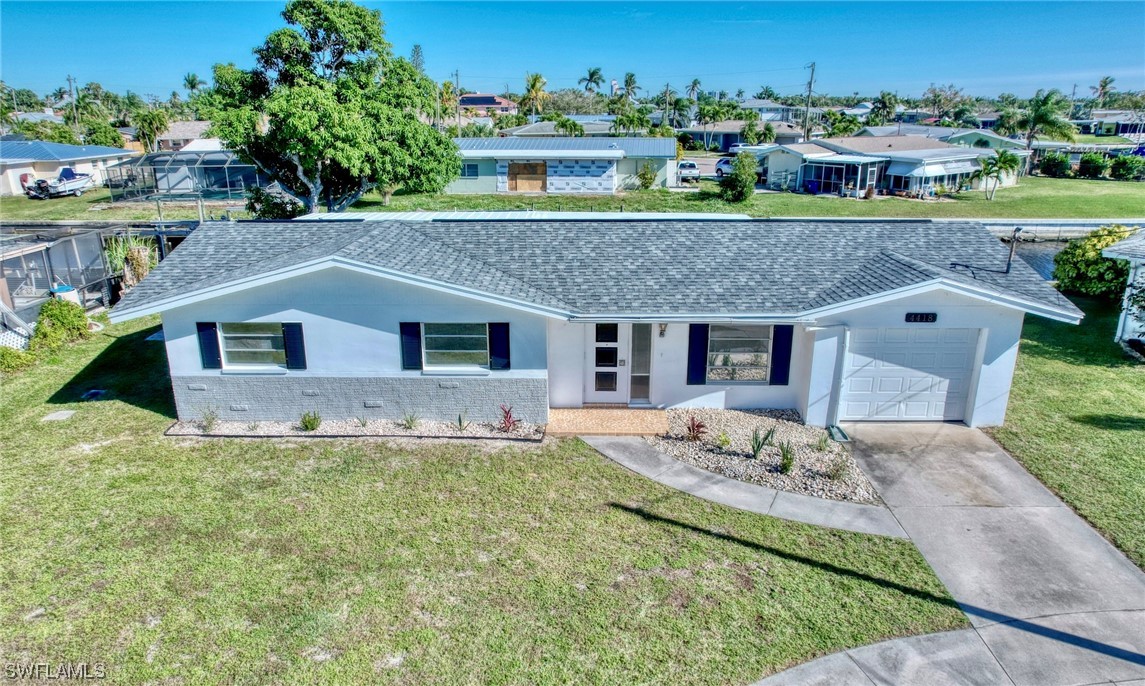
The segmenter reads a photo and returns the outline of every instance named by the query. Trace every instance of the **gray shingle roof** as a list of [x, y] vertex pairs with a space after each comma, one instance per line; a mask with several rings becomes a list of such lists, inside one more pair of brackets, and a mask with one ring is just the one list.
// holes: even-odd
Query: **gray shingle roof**
[[1133, 233], [1128, 235], [1128, 237], [1104, 249], [1103, 254], [1109, 257], [1114, 257], [1124, 259], [1130, 259], [1136, 261], [1145, 261], [1145, 230], [1138, 229]]
[[791, 315], [941, 278], [1025, 300], [1080, 317], [1080, 312], [1019, 258], [1009, 274], [1004, 274], [1008, 249], [975, 223], [792, 221], [511, 221], [207, 223], [198, 229], [115, 307], [122, 313], [173, 297], [333, 256], [575, 315]]
[[623, 150], [628, 158], [675, 158], [675, 148], [676, 142], [674, 138], [643, 137], [617, 137], [503, 137], [481, 138], [458, 138], [453, 140], [461, 151], [503, 152], [544, 150], [549, 151], [596, 151]]

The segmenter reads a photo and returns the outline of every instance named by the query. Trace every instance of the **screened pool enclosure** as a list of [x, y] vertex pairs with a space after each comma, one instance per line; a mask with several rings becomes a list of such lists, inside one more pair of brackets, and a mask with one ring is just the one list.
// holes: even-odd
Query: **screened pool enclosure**
[[37, 234], [0, 233], [0, 303], [25, 322], [35, 322], [40, 306], [55, 293], [69, 292], [74, 294], [73, 298], [86, 308], [110, 305], [110, 288], [101, 235], [98, 230], [90, 230], [70, 235], [47, 230]]
[[242, 199], [251, 186], [265, 187], [269, 183], [268, 179], [252, 165], [242, 162], [233, 151], [190, 151], [153, 153], [130, 159], [106, 169], [107, 184], [113, 201], [174, 197], [214, 199]]

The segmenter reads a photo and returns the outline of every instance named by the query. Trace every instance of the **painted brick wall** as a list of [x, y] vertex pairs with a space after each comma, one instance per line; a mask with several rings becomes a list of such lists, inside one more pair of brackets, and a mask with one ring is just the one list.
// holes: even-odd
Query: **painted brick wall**
[[427, 420], [454, 421], [461, 412], [473, 421], [493, 421], [500, 418], [499, 404], [505, 403], [514, 407], [514, 414], [529, 423], [546, 423], [548, 415], [548, 387], [546, 378], [438, 377], [348, 377], [216, 375], [212, 376], [176, 376], [172, 380], [178, 415], [183, 420], [199, 419], [207, 408], [214, 409], [221, 420], [280, 421], [297, 420], [304, 412], [316, 410], [324, 419], [346, 419], [362, 417], [374, 419], [399, 419], [410, 411]]

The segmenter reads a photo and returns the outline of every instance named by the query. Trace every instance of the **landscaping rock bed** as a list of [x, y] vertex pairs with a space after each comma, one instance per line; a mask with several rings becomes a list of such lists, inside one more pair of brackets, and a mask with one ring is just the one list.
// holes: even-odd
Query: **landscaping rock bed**
[[512, 432], [503, 432], [493, 423], [472, 422], [462, 432], [456, 423], [424, 420], [419, 421], [414, 428], [407, 428], [396, 421], [372, 419], [363, 423], [356, 419], [346, 420], [323, 420], [317, 428], [311, 431], [304, 431], [298, 422], [268, 421], [241, 422], [237, 421], [215, 421], [208, 426], [200, 421], [178, 421], [166, 433], [172, 436], [236, 437], [278, 437], [282, 436], [313, 437], [399, 437], [422, 438], [488, 439], [541, 441], [544, 436], [544, 425], [520, 423]]
[[[797, 412], [785, 410], [668, 409], [669, 434], [645, 438], [653, 447], [678, 460], [723, 476], [776, 489], [823, 498], [861, 503], [879, 503], [876, 491], [857, 465], [846, 447], [828, 438], [824, 450], [820, 450], [820, 440], [828, 434], [824, 429], [806, 426]], [[774, 428], [771, 444], [764, 448], [759, 459], [753, 459], [751, 448], [753, 430], [758, 429], [764, 435]], [[692, 417], [705, 425], [706, 431], [698, 441], [687, 440], [687, 424]], [[788, 444], [794, 457], [794, 465], [786, 475], [781, 470], [781, 444]]]

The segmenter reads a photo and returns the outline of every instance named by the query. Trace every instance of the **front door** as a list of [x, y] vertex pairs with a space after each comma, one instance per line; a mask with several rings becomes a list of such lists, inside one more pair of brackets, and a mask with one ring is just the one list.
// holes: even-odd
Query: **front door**
[[588, 403], [612, 403], [627, 404], [629, 400], [629, 362], [628, 357], [630, 328], [628, 324], [608, 323], [598, 323], [587, 326], [586, 350], [587, 354], [586, 367], [587, 373], [585, 398]]

